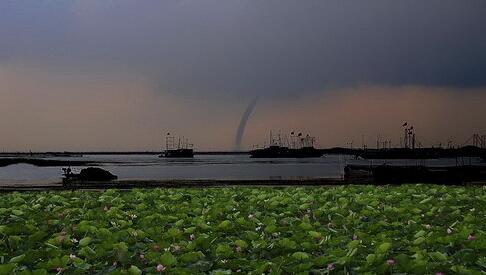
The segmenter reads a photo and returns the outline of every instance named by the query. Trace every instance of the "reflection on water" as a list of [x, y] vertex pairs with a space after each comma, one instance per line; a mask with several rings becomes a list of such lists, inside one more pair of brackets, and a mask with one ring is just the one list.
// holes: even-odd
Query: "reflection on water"
[[[413, 165], [446, 166], [460, 164], [479, 164], [480, 160], [476, 158], [453, 159], [417, 160], [356, 160], [350, 156], [328, 156], [320, 158], [298, 159], [252, 159], [246, 155], [197, 155], [192, 159], [171, 159], [159, 158], [155, 155], [87, 155], [83, 157], [68, 158], [71, 160], [99, 161], [104, 163], [102, 167], [117, 175], [123, 180], [130, 179], [152, 180], [163, 179], [294, 179], [332, 177], [341, 177], [345, 164], [358, 164], [377, 165], [385, 163], [392, 165]], [[61, 167], [38, 167], [22, 164], [0, 168], [0, 182], [12, 183], [17, 182], [27, 183], [42, 182], [58, 182], [61, 178]], [[84, 167], [73, 167], [74, 171], [78, 171]], [[51, 158], [61, 160], [66, 158], [58, 158]]]

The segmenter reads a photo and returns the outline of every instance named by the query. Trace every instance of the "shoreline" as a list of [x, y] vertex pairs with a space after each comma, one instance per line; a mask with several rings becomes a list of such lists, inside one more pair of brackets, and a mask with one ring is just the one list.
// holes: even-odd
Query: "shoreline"
[[[175, 188], [209, 188], [232, 187], [324, 187], [350, 185], [396, 186], [410, 184], [419, 184], [419, 183], [379, 183], [368, 180], [345, 180], [338, 178], [321, 178], [317, 179], [304, 179], [296, 180], [292, 179], [258, 180], [122, 180], [110, 182], [84, 182], [65, 184], [60, 182], [33, 184], [25, 183], [0, 183], [0, 192], [47, 191], [101, 190], [112, 189], [128, 190], [133, 189]], [[450, 186], [482, 186], [486, 184], [486, 181], [473, 181], [462, 183], [421, 183], [420, 184]]]
[[79, 182], [75, 182], [63, 185], [62, 181], [57, 182], [32, 184], [28, 183], [0, 183], [0, 192], [27, 191], [83, 190], [96, 189], [134, 189], [171, 188], [198, 188], [219, 187], [242, 186], [250, 186], [254, 187], [263, 186], [272, 186], [276, 187], [283, 186], [316, 186], [339, 185], [343, 185], [344, 181], [339, 178], [318, 178], [314, 179], [276, 179], [234, 180], [192, 179], [183, 180], [177, 179], [155, 180], [119, 180], [108, 182], [99, 182], [93, 181]]

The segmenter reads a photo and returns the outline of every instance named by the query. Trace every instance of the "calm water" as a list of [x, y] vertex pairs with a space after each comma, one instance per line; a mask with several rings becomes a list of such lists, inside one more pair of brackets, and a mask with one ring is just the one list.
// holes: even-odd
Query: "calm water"
[[[194, 159], [164, 159], [149, 155], [105, 155], [93, 156], [87, 155], [80, 158], [50, 158], [57, 159], [99, 161], [108, 162], [100, 167], [113, 173], [123, 180], [130, 179], [150, 180], [165, 179], [279, 179], [306, 178], [341, 177], [345, 164], [379, 164], [384, 163], [402, 165], [417, 165], [422, 164], [434, 166], [456, 165], [456, 159], [423, 160], [375, 160], [371, 161], [363, 160], [356, 160], [349, 156], [328, 156], [320, 158], [300, 159], [252, 159], [245, 155], [196, 155]], [[30, 183], [59, 182], [61, 178], [61, 167], [37, 167], [30, 165], [20, 164], [0, 168], [0, 183]], [[466, 164], [479, 164], [481, 160], [474, 158], [462, 160]], [[79, 172], [84, 167], [73, 167], [75, 172]]]

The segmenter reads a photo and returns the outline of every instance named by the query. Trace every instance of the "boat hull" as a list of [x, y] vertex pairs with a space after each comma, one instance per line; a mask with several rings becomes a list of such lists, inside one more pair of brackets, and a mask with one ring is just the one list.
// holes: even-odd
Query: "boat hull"
[[193, 158], [194, 156], [194, 154], [193, 149], [176, 149], [174, 150], [167, 150], [161, 155], [158, 157], [169, 158]]

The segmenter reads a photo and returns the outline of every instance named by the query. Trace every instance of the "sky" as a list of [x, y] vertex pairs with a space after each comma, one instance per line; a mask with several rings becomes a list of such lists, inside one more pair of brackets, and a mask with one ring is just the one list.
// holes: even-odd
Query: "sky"
[[[309, 133], [317, 138], [318, 145], [323, 147], [344, 146], [349, 143], [374, 145], [378, 136], [399, 145], [402, 124], [406, 121], [415, 126], [420, 141], [425, 145], [445, 144], [449, 140], [462, 145], [473, 133], [486, 134], [486, 34], [486, 1], [417, 0], [403, 1], [372, 0], [348, 1], [337, 0], [317, 1], [263, 0], [239, 1], [207, 0], [203, 1], [45, 0], [20, 1], [4, 0], [0, 4], [0, 151], [28, 151], [161, 150], [166, 132], [188, 137], [198, 150], [234, 150], [237, 131], [242, 132], [241, 148], [248, 149], [265, 141], [270, 130], [286, 132], [294, 131]], [[248, 119], [243, 132], [240, 121], [246, 112]], [[247, 109], [254, 104], [249, 116]]]

